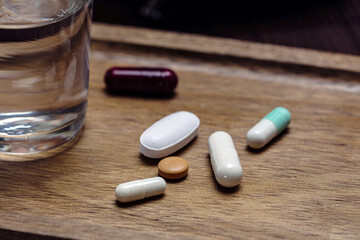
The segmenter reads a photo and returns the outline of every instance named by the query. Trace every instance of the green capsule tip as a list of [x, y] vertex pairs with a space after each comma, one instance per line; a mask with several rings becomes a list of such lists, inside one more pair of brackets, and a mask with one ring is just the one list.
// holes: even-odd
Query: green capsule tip
[[264, 117], [264, 119], [267, 119], [273, 122], [277, 129], [277, 131], [278, 133], [284, 130], [289, 124], [291, 120], [291, 114], [286, 108], [282, 107], [278, 107], [274, 109], [269, 113], [269, 114]]

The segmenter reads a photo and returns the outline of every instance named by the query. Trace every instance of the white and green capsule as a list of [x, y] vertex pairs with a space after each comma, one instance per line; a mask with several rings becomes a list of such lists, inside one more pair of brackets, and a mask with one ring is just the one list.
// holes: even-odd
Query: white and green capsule
[[248, 146], [252, 148], [258, 149], [263, 147], [268, 143], [288, 126], [291, 120], [291, 115], [289, 111], [285, 108], [281, 107], [278, 107], [274, 109], [259, 122], [253, 127], [249, 130], [246, 137]]

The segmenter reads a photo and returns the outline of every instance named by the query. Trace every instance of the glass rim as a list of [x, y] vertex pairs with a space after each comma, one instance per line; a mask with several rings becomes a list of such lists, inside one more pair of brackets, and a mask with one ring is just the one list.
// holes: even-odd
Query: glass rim
[[51, 24], [56, 22], [61, 21], [66, 18], [73, 15], [81, 9], [83, 8], [83, 6], [93, 0], [82, 0], [81, 4], [77, 5], [76, 4], [74, 8], [74, 5], [67, 9], [65, 14], [56, 18], [53, 18], [47, 21], [25, 22], [27, 23], [21, 22], [1, 22], [0, 20], [0, 29], [20, 29], [33, 28]]
[[74, 17], [78, 17], [82, 12], [83, 8], [91, 8], [93, 0], [84, 0], [82, 4], [78, 7], [74, 9], [71, 13], [64, 15], [63, 17], [57, 18], [51, 21], [42, 22], [38, 23], [30, 23], [25, 25], [11, 24], [0, 24], [0, 42], [30, 41], [46, 37], [52, 35], [56, 32], [60, 31], [61, 29], [69, 27], [73, 22]]

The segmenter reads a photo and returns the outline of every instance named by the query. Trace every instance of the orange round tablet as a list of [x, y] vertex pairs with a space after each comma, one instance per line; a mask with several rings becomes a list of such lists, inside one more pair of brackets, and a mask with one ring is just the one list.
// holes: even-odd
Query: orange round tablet
[[187, 175], [188, 171], [188, 165], [187, 161], [182, 158], [178, 157], [168, 157], [161, 160], [158, 165], [159, 175], [165, 178], [170, 179], [179, 179]]

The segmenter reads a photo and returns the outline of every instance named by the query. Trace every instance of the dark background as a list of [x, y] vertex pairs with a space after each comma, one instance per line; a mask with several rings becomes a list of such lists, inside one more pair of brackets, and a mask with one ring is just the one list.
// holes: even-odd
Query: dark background
[[226, 1], [202, 0], [94, 0], [94, 21], [112, 23], [135, 26], [216, 36], [245, 40], [328, 51], [351, 54], [360, 55], [360, 0], [290, 0], [286, 1], [280, 0], [230, 0]]

